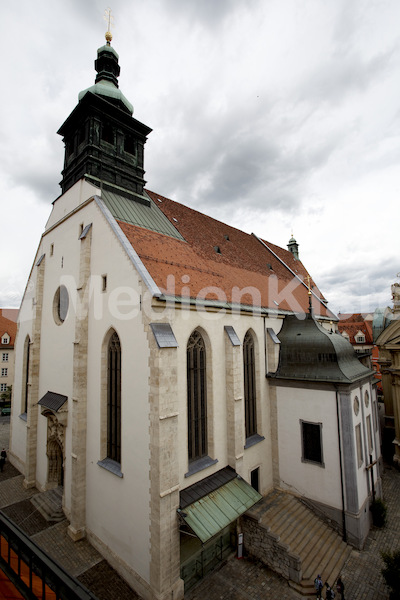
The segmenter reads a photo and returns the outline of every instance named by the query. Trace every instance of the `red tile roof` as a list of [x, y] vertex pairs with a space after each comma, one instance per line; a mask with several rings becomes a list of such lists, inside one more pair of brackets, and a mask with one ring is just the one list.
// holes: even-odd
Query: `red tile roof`
[[[181, 297], [214, 300], [274, 309], [278, 308], [274, 301], [278, 302], [279, 309], [297, 312], [308, 312], [308, 289], [295, 276], [307, 281], [308, 273], [303, 264], [288, 251], [267, 242], [262, 243], [256, 236], [248, 234], [153, 192], [147, 191], [149, 195], [183, 237], [183, 241], [118, 220], [118, 223], [157, 285], [165, 294]], [[314, 313], [334, 318], [332, 314], [320, 301], [313, 297]], [[321, 294], [311, 278], [314, 293], [322, 299]]]
[[[13, 321], [3, 316], [4, 309], [0, 309], [0, 349], [11, 348], [14, 346], [16, 333], [17, 333], [17, 324]], [[6, 332], [10, 336], [10, 340], [9, 344], [1, 344], [1, 339]]]
[[18, 317], [19, 309], [12, 308], [2, 309], [0, 307], [0, 316], [2, 316], [16, 323]]
[[[361, 345], [373, 345], [372, 320], [365, 320], [362, 314], [358, 313], [352, 314], [341, 314], [338, 325], [338, 329], [340, 333], [346, 332], [349, 336], [350, 343], [354, 345], [360, 344]], [[355, 337], [360, 330], [365, 336], [365, 342], [357, 342]]]

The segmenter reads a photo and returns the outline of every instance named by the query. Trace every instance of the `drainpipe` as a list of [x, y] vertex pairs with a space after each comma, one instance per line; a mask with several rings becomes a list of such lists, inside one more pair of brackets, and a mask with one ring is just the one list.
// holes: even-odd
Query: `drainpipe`
[[337, 420], [338, 438], [339, 456], [340, 474], [341, 488], [342, 510], [342, 526], [343, 532], [342, 536], [344, 542], [347, 542], [346, 519], [345, 516], [345, 502], [344, 493], [343, 470], [342, 459], [341, 436], [340, 420], [339, 409], [339, 393], [336, 388], [336, 404]]

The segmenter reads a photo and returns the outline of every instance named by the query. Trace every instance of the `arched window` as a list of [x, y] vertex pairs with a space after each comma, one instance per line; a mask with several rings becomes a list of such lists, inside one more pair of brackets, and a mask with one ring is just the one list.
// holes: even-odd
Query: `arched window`
[[27, 414], [28, 410], [28, 404], [29, 382], [29, 373], [30, 351], [30, 339], [28, 335], [25, 341], [24, 348], [23, 371], [23, 384], [22, 389], [23, 401], [22, 412]]
[[206, 353], [204, 341], [201, 335], [198, 331], [194, 331], [190, 336], [187, 347], [187, 386], [188, 408], [188, 448], [189, 462], [203, 457], [207, 455], [207, 404], [206, 381]]
[[256, 399], [255, 357], [254, 344], [254, 339], [251, 333], [248, 331], [245, 336], [243, 343], [244, 382], [245, 417], [245, 425], [246, 439], [257, 433]]
[[107, 391], [107, 457], [119, 463], [121, 462], [121, 350], [119, 337], [115, 331], [111, 336], [108, 345]]

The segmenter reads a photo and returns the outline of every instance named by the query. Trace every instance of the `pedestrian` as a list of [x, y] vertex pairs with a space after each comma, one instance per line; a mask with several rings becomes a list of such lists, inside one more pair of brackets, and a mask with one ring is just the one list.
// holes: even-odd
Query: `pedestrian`
[[4, 466], [7, 456], [7, 454], [5, 448], [3, 448], [0, 454], [0, 472], [3, 472]]
[[343, 600], [344, 600], [344, 585], [341, 579], [341, 577], [339, 577], [337, 581], [337, 583], [336, 587], [337, 591], [340, 595], [340, 599]]
[[326, 600], [332, 600], [335, 598], [335, 594], [331, 587], [330, 587], [328, 583], [326, 583]]
[[322, 597], [322, 592], [323, 584], [322, 579], [320, 574], [318, 574], [314, 581], [314, 586], [317, 593], [317, 598], [321, 599]]

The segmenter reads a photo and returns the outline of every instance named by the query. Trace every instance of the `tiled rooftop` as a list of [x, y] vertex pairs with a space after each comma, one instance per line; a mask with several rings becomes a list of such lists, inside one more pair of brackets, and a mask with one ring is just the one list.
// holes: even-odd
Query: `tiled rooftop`
[[[168, 296], [204, 299], [288, 311], [303, 312], [308, 311], [308, 289], [296, 277], [307, 281], [308, 273], [301, 261], [295, 259], [291, 252], [259, 239], [255, 236], [234, 228], [190, 208], [147, 190], [148, 195], [178, 233], [173, 236], [147, 227], [134, 224], [116, 216], [119, 225], [159, 288]], [[314, 313], [333, 318], [332, 314], [318, 299], [313, 297]], [[314, 294], [321, 299], [322, 295], [311, 278]]]

